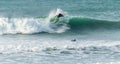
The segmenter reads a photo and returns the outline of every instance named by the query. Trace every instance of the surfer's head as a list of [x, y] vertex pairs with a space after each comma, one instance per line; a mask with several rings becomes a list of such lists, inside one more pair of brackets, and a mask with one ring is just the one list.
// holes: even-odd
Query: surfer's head
[[56, 16], [59, 18], [60, 17], [64, 17], [64, 15], [60, 13]]

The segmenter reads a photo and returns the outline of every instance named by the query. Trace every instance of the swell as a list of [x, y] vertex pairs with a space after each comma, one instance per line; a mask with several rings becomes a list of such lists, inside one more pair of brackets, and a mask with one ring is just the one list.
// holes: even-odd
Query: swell
[[69, 24], [71, 28], [71, 30], [84, 30], [88, 29], [92, 30], [101, 29], [106, 29], [111, 30], [109, 29], [115, 30], [116, 29], [120, 29], [120, 22], [113, 21], [101, 20], [94, 19], [86, 18], [74, 17], [69, 19]]
[[40, 32], [55, 33], [62, 33], [69, 29], [69, 30], [73, 31], [77, 30], [75, 31], [88, 30], [97, 30], [101, 29], [112, 30], [120, 29], [120, 22], [112, 21], [102, 20], [94, 19], [86, 18], [74, 17], [70, 18], [72, 17], [65, 18], [67, 17], [63, 18], [63, 19], [61, 18], [58, 24], [54, 23], [55, 24], [51, 24], [50, 21], [47, 21], [46, 18], [10, 18], [12, 19], [6, 18], [0, 18], [0, 34], [15, 34], [20, 33], [25, 34], [42, 33]]

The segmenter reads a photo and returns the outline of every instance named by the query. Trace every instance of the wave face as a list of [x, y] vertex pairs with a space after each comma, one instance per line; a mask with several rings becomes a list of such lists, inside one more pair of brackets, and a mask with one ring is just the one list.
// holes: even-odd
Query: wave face
[[69, 25], [70, 25], [72, 30], [84, 30], [88, 29], [86, 30], [91, 29], [89, 30], [98, 29], [109, 29], [107, 30], [112, 29], [120, 29], [120, 22], [113, 21], [101, 20], [94, 19], [86, 18], [74, 17], [70, 19], [69, 20]]
[[75, 30], [95, 30], [104, 29], [111, 30], [120, 29], [120, 22], [116, 22], [104, 20], [100, 20], [87, 18], [75, 17], [69, 17], [69, 19], [65, 17], [64, 20], [62, 17], [60, 20], [58, 24], [51, 23], [49, 20], [51, 18], [9, 18], [11, 19], [7, 18], [0, 18], [0, 34], [15, 34], [19, 33], [26, 34], [38, 33], [42, 32], [53, 33], [62, 33], [69, 29], [74, 31]]

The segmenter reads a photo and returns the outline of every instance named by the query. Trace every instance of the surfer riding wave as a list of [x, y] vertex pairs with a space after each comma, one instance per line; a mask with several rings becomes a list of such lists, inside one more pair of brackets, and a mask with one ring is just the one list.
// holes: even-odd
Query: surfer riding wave
[[66, 16], [68, 14], [66, 12], [62, 12], [64, 11], [59, 8], [57, 8], [57, 9], [52, 11], [49, 15], [48, 18], [51, 23], [58, 23], [60, 19], [61, 18]]

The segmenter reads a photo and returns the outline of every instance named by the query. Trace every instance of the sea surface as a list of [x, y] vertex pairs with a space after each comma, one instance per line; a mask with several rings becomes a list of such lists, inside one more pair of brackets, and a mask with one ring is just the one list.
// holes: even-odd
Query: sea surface
[[[120, 64], [120, 0], [0, 0], [0, 64]], [[59, 19], [59, 20], [62, 24], [51, 23], [49, 17], [50, 15], [51, 17], [51, 11], [56, 10], [56, 9], [60, 9], [67, 14], [63, 17]]]

